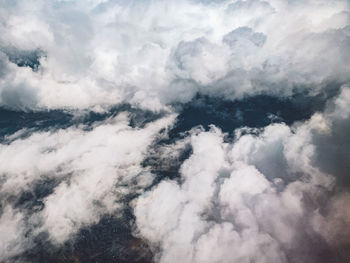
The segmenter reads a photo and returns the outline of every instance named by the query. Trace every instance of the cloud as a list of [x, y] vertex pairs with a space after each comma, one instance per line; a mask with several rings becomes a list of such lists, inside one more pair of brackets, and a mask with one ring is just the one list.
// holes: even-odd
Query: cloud
[[[348, 231], [346, 224], [348, 217], [344, 207], [348, 200], [348, 192], [335, 190], [342, 185], [335, 182], [339, 174], [327, 174], [316, 164], [318, 146], [314, 138], [321, 135], [328, 136], [334, 132], [337, 112], [341, 108], [347, 111], [348, 99], [348, 88], [344, 87], [340, 95], [324, 113], [316, 113], [307, 121], [289, 127], [284, 124], [272, 124], [260, 130], [237, 129], [235, 142], [227, 142], [223, 133], [216, 126], [207, 132], [198, 130], [191, 135], [192, 155], [181, 165], [181, 179], [177, 181], [165, 180], [134, 201], [134, 212], [136, 217], [137, 233], [151, 242], [156, 253], [158, 262], [257, 262], [323, 262], [321, 251], [330, 263], [348, 258], [348, 252], [339, 250], [349, 245], [347, 241]], [[347, 134], [347, 129], [342, 129], [341, 134]], [[342, 158], [342, 152], [338, 152], [338, 157]]]
[[[9, 65], [9, 74], [1, 79], [1, 105], [16, 108], [99, 108], [125, 102], [156, 111], [163, 109], [175, 102], [187, 102], [198, 92], [234, 99], [261, 93], [288, 96], [295, 92], [295, 88], [317, 93], [322, 91], [331, 81], [336, 80], [341, 84], [348, 81], [349, 56], [345, 51], [350, 45], [348, 1], [284, 1], [280, 0], [268, 1], [251, 0], [247, 1], [128, 1], [61, 1], [28, 3], [24, 1], [4, 2], [0, 11], [2, 15], [0, 49], [13, 61], [13, 49], [20, 53], [41, 50], [45, 55], [40, 58], [40, 66], [36, 72], [15, 65], [10, 61], [1, 62]], [[19, 101], [8, 99], [10, 97], [21, 97]]]
[[326, 212], [322, 211], [316, 211], [312, 222], [315, 229], [317, 231], [321, 234], [332, 247], [335, 251], [345, 251], [338, 253], [341, 255], [340, 259], [345, 262], [349, 260], [350, 258], [349, 254], [345, 250], [349, 248], [349, 237], [350, 233], [349, 230], [348, 225], [350, 221], [350, 216], [348, 211], [346, 208], [349, 203], [349, 192], [344, 192], [339, 194], [332, 198], [325, 208]]
[[[42, 132], [35, 132], [28, 137], [23, 138], [13, 137], [4, 144], [0, 145], [0, 157], [5, 165], [0, 167], [1, 181], [0, 191], [2, 211], [0, 225], [4, 234], [9, 240], [3, 240], [1, 252], [4, 257], [18, 253], [21, 243], [31, 239], [41, 232], [48, 232], [51, 242], [59, 245], [71, 237], [82, 227], [97, 223], [102, 216], [108, 214], [114, 214], [118, 217], [118, 209], [123, 208], [125, 198], [130, 194], [135, 195], [151, 184], [154, 176], [141, 164], [147, 153], [148, 148], [153, 141], [162, 136], [161, 130], [167, 129], [174, 119], [174, 115], [169, 115], [149, 123], [144, 128], [130, 127], [127, 113], [120, 114], [101, 123], [96, 122], [90, 127], [78, 126], [61, 130]], [[37, 200], [33, 207], [22, 198], [23, 194], [31, 191], [40, 180], [53, 179], [52, 189], [46, 189], [47, 185], [41, 185], [41, 192], [47, 191], [47, 194]], [[26, 236], [21, 238], [21, 231], [30, 231]], [[6, 224], [9, 219], [12, 224]]]
[[3, 260], [7, 259], [10, 257], [20, 253], [24, 250], [27, 244], [23, 243], [24, 237], [24, 229], [23, 215], [9, 206], [5, 206], [2, 210], [2, 212], [0, 215], [0, 233], [1, 237], [0, 246], [0, 258]]
[[[60, 129], [33, 130], [25, 129], [6, 135], [0, 145], [0, 233], [5, 237], [0, 242], [0, 259], [10, 261], [31, 247], [36, 238], [47, 235], [47, 241], [58, 246], [71, 239], [81, 229], [96, 224], [105, 215], [121, 216], [121, 208], [132, 206], [135, 218], [135, 234], [152, 244], [156, 262], [339, 262], [349, 260], [349, 215], [344, 207], [349, 201], [349, 154], [350, 54], [350, 17], [348, 1], [222, 0], [146, 0], [136, 1], [102, 0], [0, 1], [0, 106], [21, 111], [40, 111], [49, 109], [72, 110], [79, 112], [102, 111], [119, 104], [128, 105], [128, 109], [147, 110], [160, 113], [161, 117], [140, 126], [132, 125], [128, 112], [91, 124], [81, 124]], [[259, 95], [266, 95], [298, 101], [296, 94], [318, 98], [327, 105], [323, 112], [314, 112], [311, 118], [291, 124], [275, 123], [262, 128], [258, 125], [231, 130], [233, 137], [223, 132], [224, 128], [212, 126], [208, 132], [199, 127], [185, 131], [195, 120], [178, 126], [182, 134], [168, 133], [168, 129], [175, 121], [175, 111], [181, 111], [184, 104], [189, 102], [199, 93], [212, 99], [238, 100]], [[217, 111], [220, 105], [209, 110], [223, 123], [232, 115]], [[235, 116], [242, 123], [245, 115], [237, 108]], [[40, 196], [28, 197], [40, 186], [43, 192]], [[203, 99], [203, 108], [208, 107]]]

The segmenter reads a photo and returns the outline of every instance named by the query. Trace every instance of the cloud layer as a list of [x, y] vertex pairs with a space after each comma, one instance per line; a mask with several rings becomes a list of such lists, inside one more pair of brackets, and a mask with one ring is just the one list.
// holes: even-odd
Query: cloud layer
[[[70, 128], [63, 130], [34, 133], [26, 138], [8, 137], [8, 143], [0, 145], [0, 159], [7, 164], [0, 167], [1, 185], [0, 191], [2, 212], [0, 217], [1, 223], [1, 235], [6, 237], [2, 244], [0, 252], [1, 258], [6, 258], [15, 254], [27, 246], [36, 235], [44, 231], [48, 232], [51, 242], [55, 244], [63, 243], [82, 227], [98, 222], [101, 216], [113, 213], [117, 215], [119, 210], [124, 207], [124, 200], [127, 195], [137, 193], [152, 183], [153, 177], [141, 164], [149, 146], [156, 138], [160, 136], [159, 131], [168, 127], [174, 119], [172, 115], [146, 125], [143, 129], [130, 127], [127, 113], [123, 113], [102, 123], [98, 123], [86, 130], [82, 127]], [[32, 205], [27, 199], [22, 200], [23, 193], [32, 191], [41, 180], [54, 180], [53, 189], [46, 189], [47, 194]], [[47, 186], [41, 184], [44, 191]]]
[[[225, 142], [225, 135], [219, 129], [214, 127], [208, 132], [194, 131], [191, 137], [193, 153], [181, 166], [181, 181], [164, 181], [135, 201], [135, 215], [139, 234], [151, 241], [155, 248], [159, 262], [342, 262], [349, 260], [349, 254], [342, 249], [349, 247], [349, 228], [347, 224], [350, 219], [346, 209], [349, 199], [348, 191], [333, 191], [340, 186], [334, 182], [340, 174], [328, 174], [323, 172], [317, 159], [318, 137], [333, 137], [334, 132], [346, 135], [347, 129], [343, 126], [340, 132], [337, 122], [341, 119], [342, 123], [349, 121], [349, 110], [343, 106], [350, 104], [348, 98], [349, 88], [344, 87], [342, 92], [332, 105], [332, 110], [324, 114], [316, 113], [310, 120], [289, 127], [284, 124], [273, 124], [262, 129], [237, 129], [235, 142]], [[337, 157], [349, 162], [349, 155], [342, 156], [338, 151]]]
[[[162, 109], [175, 102], [187, 102], [198, 92], [234, 99], [249, 95], [264, 93], [286, 96], [301, 90], [311, 93], [319, 93], [331, 82], [344, 83], [349, 81], [349, 55], [346, 51], [350, 43], [349, 26], [349, 1], [287, 1], [281, 0], [261, 1], [257, 0], [237, 1], [162, 1], [158, 0], [124, 1], [38, 1], [29, 3], [25, 1], [2, 1], [1, 7], [0, 46], [1, 79], [0, 86], [0, 105], [21, 109], [50, 108], [99, 108], [126, 102], [156, 111]], [[19, 53], [27, 57], [27, 62], [16, 59]], [[32, 65], [33, 70], [24, 65]]]
[[[10, 120], [0, 121], [0, 262], [26, 262], [31, 260], [28, 251], [45, 243], [57, 249], [75, 241], [80, 232], [106, 223], [108, 217], [127, 228], [133, 239], [124, 238], [128, 256], [139, 247], [150, 246], [154, 257], [153, 261], [162, 263], [181, 262], [293, 263], [350, 262], [350, 216], [349, 141], [350, 117], [350, 3], [346, 0], [130, 0], [56, 0], [50, 1], [0, 0], [0, 118]], [[277, 102], [272, 113], [256, 106], [266, 97], [266, 104]], [[25, 112], [34, 113], [30, 119]], [[60, 114], [50, 117], [53, 111]], [[93, 253], [97, 257], [104, 253]], [[9, 127], [12, 120], [16, 125]]]

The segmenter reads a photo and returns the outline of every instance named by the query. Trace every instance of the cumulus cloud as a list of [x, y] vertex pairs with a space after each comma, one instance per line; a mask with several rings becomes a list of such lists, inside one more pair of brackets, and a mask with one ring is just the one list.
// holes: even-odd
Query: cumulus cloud
[[[209, 132], [197, 131], [191, 135], [192, 154], [181, 166], [181, 181], [164, 181], [136, 200], [134, 206], [138, 233], [153, 244], [159, 262], [323, 262], [336, 262], [348, 259], [350, 255], [342, 249], [348, 246], [348, 229], [346, 225], [349, 219], [345, 208], [348, 201], [348, 193], [335, 190], [338, 186], [334, 183], [338, 175], [325, 173], [316, 162], [318, 146], [313, 138], [321, 135], [325, 136], [333, 133], [336, 113], [339, 108], [350, 104], [347, 98], [348, 88], [344, 87], [342, 92], [325, 113], [317, 113], [309, 120], [289, 127], [284, 124], [273, 124], [259, 130], [237, 129], [235, 142], [227, 142], [223, 133], [213, 126]], [[348, 129], [343, 129], [341, 133], [346, 134]], [[341, 157], [341, 152], [336, 156]]]
[[[115, 213], [118, 217], [118, 209], [123, 207], [124, 198], [129, 194], [135, 194], [152, 183], [154, 176], [141, 165], [149, 146], [157, 137], [162, 136], [159, 132], [171, 125], [174, 119], [173, 115], [168, 116], [147, 124], [144, 128], [130, 127], [127, 113], [122, 113], [101, 123], [96, 123], [91, 127], [78, 126], [62, 130], [32, 133], [29, 137], [22, 138], [14, 135], [7, 138], [6, 143], [0, 145], [0, 157], [5, 164], [0, 167], [1, 181], [0, 195], [1, 199], [1, 234], [7, 237], [2, 240], [1, 250], [2, 258], [11, 255], [21, 248], [23, 242], [43, 231], [47, 231], [53, 243], [60, 244], [69, 238], [82, 227], [98, 222], [102, 215]], [[51, 179], [56, 181], [52, 189], [48, 189], [48, 195], [40, 200], [42, 206], [38, 205], [33, 207], [19, 206], [21, 195], [26, 191], [31, 191], [39, 181], [45, 179]], [[21, 231], [30, 231], [26, 238], [21, 236]]]
[[[345, 208], [349, 201], [349, 180], [350, 68], [350, 5], [348, 0], [312, 0], [298, 1], [276, 0], [98, 0], [10, 1], [0, 0], [0, 106], [21, 111], [36, 111], [52, 109], [102, 112], [118, 104], [128, 105], [129, 109], [150, 110], [162, 116], [139, 127], [133, 126], [127, 112], [98, 122], [67, 126], [61, 129], [24, 129], [4, 137], [0, 145], [0, 228], [0, 260], [10, 261], [33, 245], [34, 239], [46, 234], [49, 242], [58, 246], [71, 239], [81, 229], [98, 223], [104, 215], [119, 216], [121, 209], [132, 206], [135, 218], [135, 234], [151, 244], [157, 262], [341, 262], [349, 261], [349, 214]], [[175, 111], [181, 111], [181, 105], [189, 102], [199, 93], [212, 99], [238, 100], [248, 96], [267, 95], [289, 99], [296, 95], [333, 97], [322, 112], [315, 112], [310, 119], [291, 124], [275, 123], [262, 128], [241, 126], [229, 135], [212, 125], [209, 131], [197, 127], [168, 139], [168, 129], [175, 121]], [[42, 194], [34, 200], [28, 200], [37, 187], [42, 188]], [[218, 112], [222, 123], [231, 115]], [[244, 115], [237, 109], [235, 117], [243, 122]], [[278, 123], [280, 117], [270, 115]]]
[[2, 211], [0, 218], [0, 233], [1, 237], [0, 246], [0, 257], [2, 261], [21, 252], [25, 249], [27, 245], [23, 242], [24, 238], [24, 230], [25, 230], [22, 213], [19, 212], [9, 206], [5, 206]]
[[[237, 1], [144, 1], [119, 1], [38, 1], [31, 3], [24, 1], [1, 2], [0, 50], [10, 58], [10, 63], [3, 54], [0, 59], [9, 72], [1, 80], [0, 104], [4, 106], [19, 108], [89, 108], [105, 106], [126, 102], [157, 111], [172, 103], [188, 101], [198, 92], [223, 96], [233, 99], [261, 93], [289, 95], [308, 84], [309, 92], [320, 92], [330, 81], [347, 82], [350, 57], [346, 51], [350, 45], [349, 26], [349, 3], [345, 1], [286, 1], [282, 0], [264, 1], [257, 0]], [[41, 56], [39, 70], [34, 71], [14, 65], [14, 49], [18, 52], [41, 50], [45, 55]], [[17, 98], [11, 101], [10, 96]]]

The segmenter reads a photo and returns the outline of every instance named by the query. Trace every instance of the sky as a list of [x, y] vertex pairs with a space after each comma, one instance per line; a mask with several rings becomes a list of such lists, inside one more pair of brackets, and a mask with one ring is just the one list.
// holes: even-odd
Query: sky
[[350, 57], [350, 2], [346, 0], [125, 0], [54, 0], [48, 1], [0, 0], [0, 262], [64, 262], [213, 263], [337, 263], [350, 261]]

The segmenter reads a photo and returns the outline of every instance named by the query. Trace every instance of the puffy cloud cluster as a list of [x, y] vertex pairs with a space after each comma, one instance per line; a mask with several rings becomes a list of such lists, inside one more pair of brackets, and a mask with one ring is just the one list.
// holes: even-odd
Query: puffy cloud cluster
[[[36, 238], [59, 245], [72, 238], [79, 229], [95, 224], [105, 215], [119, 215], [122, 208], [131, 204], [135, 218], [135, 234], [152, 244], [156, 262], [318, 262], [350, 262], [350, 216], [348, 210], [350, 181], [349, 177], [350, 81], [350, 3], [346, 0], [167, 0], [56, 0], [50, 1], [0, 0], [0, 106], [18, 110], [71, 109], [102, 111], [117, 104], [128, 104], [129, 108], [161, 112], [159, 118], [139, 127], [132, 125], [127, 113], [85, 125], [81, 124], [62, 129], [33, 130], [27, 129], [5, 136], [0, 145], [0, 261], [16, 261], [15, 257], [32, 246]], [[276, 123], [263, 128], [241, 128], [234, 131], [234, 140], [214, 125], [208, 132], [198, 127], [162, 141], [167, 134], [167, 128], [174, 123], [173, 105], [189, 102], [197, 93], [233, 100], [264, 94], [280, 97], [292, 96], [297, 93], [315, 96], [334, 88], [331, 92], [335, 97], [322, 112], [316, 113], [308, 120], [289, 125]], [[161, 172], [172, 173], [167, 180], [162, 177]], [[42, 195], [30, 197], [38, 187]], [[237, 120], [245, 117], [237, 111]], [[223, 119], [230, 115], [218, 113]]]
[[[284, 124], [272, 124], [260, 130], [243, 128], [236, 130], [236, 138], [234, 142], [225, 141], [225, 135], [216, 126], [207, 132], [195, 130], [191, 136], [192, 154], [181, 166], [181, 181], [163, 181], [135, 201], [134, 206], [138, 233], [153, 244], [158, 262], [344, 262], [350, 259], [349, 249], [349, 216], [347, 207], [349, 203], [349, 193], [345, 190], [339, 190], [340, 185], [336, 183], [337, 173], [331, 174], [325, 173], [320, 163], [317, 151], [320, 146], [319, 141], [314, 139], [320, 136], [331, 137], [334, 132], [347, 136], [346, 125], [339, 133], [338, 120], [349, 124], [349, 88], [343, 87], [342, 92], [325, 113], [317, 113], [309, 120], [289, 127]], [[349, 159], [348, 150], [344, 157], [340, 151], [335, 158]]]
[[[127, 113], [122, 113], [101, 123], [96, 123], [91, 127], [73, 127], [63, 130], [32, 133], [29, 137], [21, 138], [21, 132], [7, 137], [5, 143], [0, 145], [0, 157], [2, 164], [0, 170], [1, 179], [0, 194], [0, 234], [1, 238], [0, 255], [1, 260], [17, 254], [31, 245], [31, 238], [44, 231], [48, 232], [51, 243], [60, 244], [70, 238], [80, 228], [98, 222], [102, 215], [115, 213], [118, 217], [118, 210], [123, 207], [125, 197], [129, 194], [136, 194], [152, 183], [153, 175], [141, 164], [147, 152], [148, 146], [161, 135], [159, 130], [166, 129], [175, 120], [173, 115], [168, 116], [147, 124], [144, 128], [133, 128], [129, 126], [129, 121]], [[21, 197], [26, 191], [31, 193], [40, 180], [50, 179], [56, 182], [47, 192], [46, 196], [38, 200], [32, 205], [21, 202]], [[42, 184], [42, 192], [48, 187]]]
[[[349, 55], [347, 51], [350, 44], [349, 2], [345, 0], [334, 1], [326, 0], [289, 1], [283, 0], [231, 0], [219, 1], [175, 0], [167, 1], [155, 0], [121, 1], [117, 0], [63, 1], [3, 1], [0, 6], [0, 61], [1, 65], [0, 80], [0, 105], [17, 108], [93, 108], [97, 110], [106, 106], [126, 102], [148, 109], [159, 110], [174, 102], [188, 101], [198, 92], [223, 96], [233, 99], [248, 95], [263, 93], [289, 95], [299, 89], [309, 88], [308, 92], [319, 92], [331, 81], [343, 83], [349, 80]], [[35, 70], [21, 66], [29, 64], [16, 61], [16, 53], [33, 52], [39, 56], [40, 66]]]

